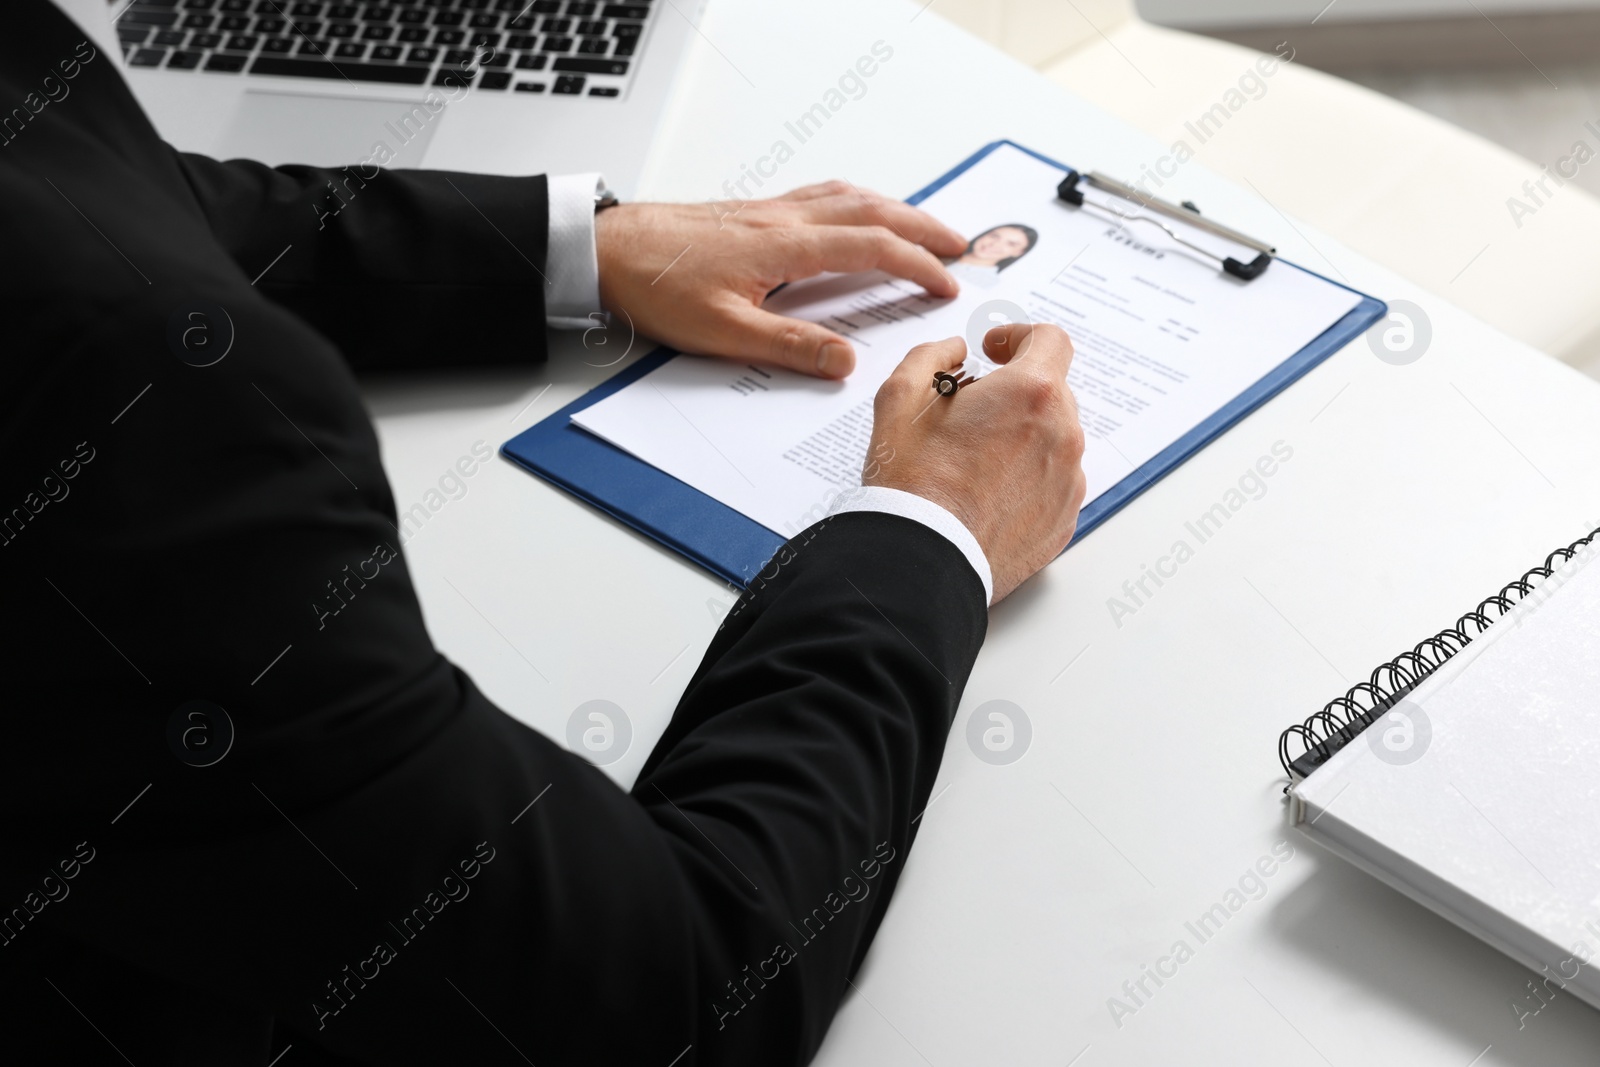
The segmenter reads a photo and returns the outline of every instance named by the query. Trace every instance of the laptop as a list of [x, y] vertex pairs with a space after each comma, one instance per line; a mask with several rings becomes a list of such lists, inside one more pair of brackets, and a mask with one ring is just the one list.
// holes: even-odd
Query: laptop
[[328, 166], [359, 164], [510, 174], [600, 172], [622, 197], [633, 194], [704, 0], [119, 0], [113, 11], [130, 84], [164, 138], [179, 148], [219, 157]]

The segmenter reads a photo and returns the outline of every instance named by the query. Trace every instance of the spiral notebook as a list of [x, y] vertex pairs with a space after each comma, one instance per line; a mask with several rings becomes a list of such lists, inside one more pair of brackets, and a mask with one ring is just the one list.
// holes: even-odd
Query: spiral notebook
[[1563, 989], [1600, 1008], [1600, 741], [1600, 563], [1599, 529], [1548, 558], [1443, 631], [1402, 654], [1280, 737], [1280, 759], [1289, 775], [1290, 823], [1300, 832], [1535, 971], [1545, 997]]

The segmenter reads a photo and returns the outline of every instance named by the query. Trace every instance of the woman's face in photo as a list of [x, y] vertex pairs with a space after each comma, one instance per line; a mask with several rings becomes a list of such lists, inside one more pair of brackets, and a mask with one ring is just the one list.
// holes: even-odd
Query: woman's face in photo
[[972, 250], [964, 259], [991, 265], [1004, 259], [1020, 256], [1028, 250], [1029, 244], [1027, 235], [1019, 228], [1011, 226], [1001, 226], [980, 236], [975, 240]]

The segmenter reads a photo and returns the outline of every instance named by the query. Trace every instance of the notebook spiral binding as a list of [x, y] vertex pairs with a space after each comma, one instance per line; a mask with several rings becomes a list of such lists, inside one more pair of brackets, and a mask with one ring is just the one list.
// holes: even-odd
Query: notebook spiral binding
[[[1600, 538], [1600, 528], [1584, 537], [1551, 553], [1541, 566], [1535, 567], [1461, 617], [1456, 624], [1374, 669], [1369, 680], [1359, 683], [1303, 721], [1284, 730], [1279, 739], [1279, 758], [1291, 784], [1309, 775], [1402, 700], [1428, 676], [1521, 602], [1557, 569]], [[1302, 750], [1297, 757], [1290, 754], [1296, 740]]]

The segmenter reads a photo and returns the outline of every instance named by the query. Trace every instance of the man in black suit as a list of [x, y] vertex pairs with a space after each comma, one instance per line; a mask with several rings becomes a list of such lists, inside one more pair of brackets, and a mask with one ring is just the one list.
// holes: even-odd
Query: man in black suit
[[[800, 1064], [812, 1057], [886, 909], [985, 626], [987, 608], [1065, 547], [1082, 498], [1081, 437], [1064, 379], [1071, 347], [1057, 329], [1000, 328], [985, 341], [990, 358], [1011, 365], [929, 408], [931, 374], [960, 364], [959, 338], [915, 348], [877, 398], [871, 507], [831, 517], [794, 538], [717, 634], [631, 793], [497, 709], [431, 645], [399, 550], [395, 508], [353, 372], [543, 358], [546, 180], [403, 171], [369, 176], [333, 223], [315, 212], [336, 173], [186, 157], [160, 142], [107, 55], [49, 0], [12, 0], [0, 46], [0, 179], [5, 331], [0, 549], [11, 612], [7, 730], [0, 766], [7, 829], [0, 878], [0, 1042], [8, 1062], [227, 1064], [309, 1063]], [[920, 211], [831, 183], [713, 215], [702, 206], [622, 205], [595, 219], [599, 298], [649, 335], [691, 351], [769, 360], [837, 377], [851, 368], [834, 335], [759, 310], [768, 289], [822, 270], [886, 269], [948, 296], [955, 286], [934, 256], [958, 253], [961, 239]], [[661, 276], [663, 265], [692, 240], [698, 256]]]

